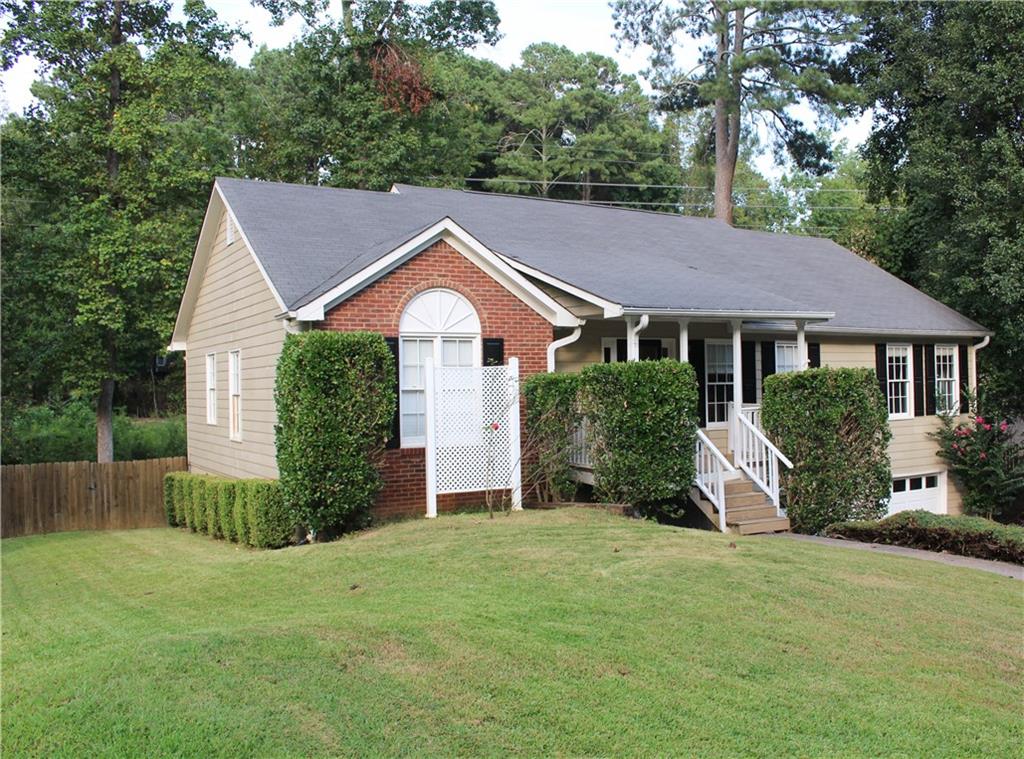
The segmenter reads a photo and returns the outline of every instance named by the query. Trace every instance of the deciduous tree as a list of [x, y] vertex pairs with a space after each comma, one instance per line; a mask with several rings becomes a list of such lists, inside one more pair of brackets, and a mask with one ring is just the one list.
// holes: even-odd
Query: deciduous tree
[[[21, 267], [46, 266], [54, 288], [45, 296], [63, 299], [55, 319], [70, 318], [70, 324], [49, 322], [48, 332], [62, 331], [66, 340], [62, 365], [70, 388], [95, 400], [97, 417], [97, 459], [110, 462], [113, 456], [112, 411], [115, 383], [157, 353], [168, 335], [211, 176], [231, 164], [232, 142], [222, 119], [234, 71], [221, 57], [237, 37], [236, 32], [223, 26], [200, 0], [186, 0], [183, 21], [173, 21], [167, 0], [75, 3], [4, 0], [0, 7], [10, 22], [3, 36], [3, 67], [28, 54], [39, 60], [43, 79], [33, 90], [39, 102], [3, 128], [23, 146], [13, 170], [20, 197], [36, 206], [32, 215], [15, 217], [18, 222], [45, 225], [45, 240], [36, 232], [15, 232], [16, 250], [4, 249]], [[37, 294], [21, 288], [14, 303], [5, 302], [4, 309], [18, 308]], [[40, 249], [60, 252], [34, 264], [25, 257]]]

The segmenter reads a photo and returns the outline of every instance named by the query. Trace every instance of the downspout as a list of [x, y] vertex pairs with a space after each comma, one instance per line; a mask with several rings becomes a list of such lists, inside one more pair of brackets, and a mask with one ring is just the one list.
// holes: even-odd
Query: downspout
[[555, 354], [556, 350], [577, 341], [581, 335], [582, 329], [582, 322], [581, 325], [576, 327], [570, 335], [553, 341], [547, 346], [547, 370], [550, 374], [555, 371]]
[[977, 394], [977, 366], [977, 352], [988, 346], [992, 337], [986, 334], [980, 343], [972, 346], [972, 359], [971, 376], [969, 379], [969, 387], [972, 393]]
[[641, 315], [636, 322], [631, 318], [627, 318], [626, 322], [627, 330], [627, 361], [639, 361], [639, 341], [638, 334], [648, 327], [650, 320], [650, 315], [645, 313]]

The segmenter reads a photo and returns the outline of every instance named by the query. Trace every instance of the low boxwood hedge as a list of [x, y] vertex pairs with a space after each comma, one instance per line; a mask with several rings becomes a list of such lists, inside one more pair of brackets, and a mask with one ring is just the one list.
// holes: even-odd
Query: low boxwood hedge
[[217, 506], [217, 511], [219, 527], [219, 536], [227, 540], [235, 541], [237, 539], [234, 515], [234, 506], [236, 495], [236, 481], [230, 480], [222, 480], [218, 485]]
[[865, 542], [889, 544], [934, 551], [942, 551], [971, 557], [1024, 564], [1024, 526], [1005, 525], [980, 517], [940, 515], [925, 511], [905, 511], [878, 521], [850, 521], [829, 525], [823, 532], [830, 537], [854, 539]]
[[165, 506], [169, 526], [186, 526], [194, 531], [260, 548], [277, 548], [290, 544], [295, 536], [296, 520], [291, 510], [286, 508], [279, 482], [270, 480], [232, 480], [182, 472], [167, 474], [164, 484]]

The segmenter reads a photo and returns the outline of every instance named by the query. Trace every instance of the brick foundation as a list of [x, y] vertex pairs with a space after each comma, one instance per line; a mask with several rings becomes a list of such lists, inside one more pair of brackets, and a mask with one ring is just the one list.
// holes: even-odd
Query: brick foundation
[[[419, 293], [432, 288], [446, 288], [459, 293], [474, 306], [480, 320], [482, 338], [504, 338], [504, 358], [517, 357], [520, 363], [520, 380], [546, 369], [546, 348], [553, 338], [553, 329], [550, 323], [444, 241], [434, 244], [382, 278], [328, 312], [319, 328], [341, 331], [369, 330], [390, 337], [398, 337], [399, 321], [406, 304]], [[390, 449], [385, 452], [382, 473], [385, 483], [374, 507], [374, 515], [382, 518], [425, 514], [426, 504], [424, 448]], [[443, 495], [438, 497], [438, 511], [448, 511], [484, 503], [484, 492]]]

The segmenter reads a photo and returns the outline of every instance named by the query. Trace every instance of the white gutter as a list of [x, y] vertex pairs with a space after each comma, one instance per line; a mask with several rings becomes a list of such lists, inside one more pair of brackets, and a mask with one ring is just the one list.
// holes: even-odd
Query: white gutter
[[970, 370], [969, 387], [972, 393], [977, 393], [977, 352], [983, 349], [989, 345], [991, 339], [990, 335], [985, 335], [980, 343], [972, 346], [972, 358]]
[[623, 315], [644, 315], [657, 317], [661, 316], [672, 317], [703, 318], [720, 320], [736, 318], [754, 320], [783, 319], [788, 320], [799, 319], [807, 321], [825, 321], [834, 318], [835, 312], [793, 312], [771, 311], [711, 310], [660, 308], [645, 308], [627, 307], [623, 309]]
[[550, 374], [555, 371], [555, 354], [556, 350], [577, 341], [581, 335], [582, 329], [582, 324], [579, 326], [575, 327], [570, 335], [553, 341], [547, 346], [547, 370]]

